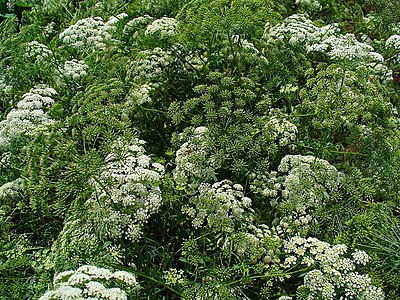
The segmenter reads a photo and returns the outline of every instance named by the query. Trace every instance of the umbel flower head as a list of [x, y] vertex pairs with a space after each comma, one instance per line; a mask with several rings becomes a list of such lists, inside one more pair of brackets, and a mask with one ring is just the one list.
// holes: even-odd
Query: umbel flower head
[[65, 62], [64, 65], [63, 69], [61, 71], [61, 75], [71, 79], [75, 81], [79, 81], [79, 80], [87, 75], [87, 69], [89, 68], [85, 61], [81, 60], [74, 59]]
[[34, 134], [36, 130], [40, 130], [44, 129], [53, 122], [45, 111], [53, 105], [55, 101], [51, 98], [58, 93], [54, 89], [46, 86], [39, 86], [32, 89], [27, 93], [23, 95], [21, 100], [17, 104], [17, 108], [12, 109], [7, 115], [5, 120], [0, 122], [0, 149], [7, 149], [10, 145], [11, 141], [20, 137], [25, 134], [26, 135]]
[[384, 299], [384, 292], [379, 288], [372, 285], [371, 278], [367, 275], [363, 275], [356, 271], [358, 265], [365, 265], [369, 262], [370, 258], [365, 252], [357, 249], [354, 251], [351, 258], [346, 258], [347, 246], [343, 244], [333, 245], [311, 237], [307, 238], [302, 238], [297, 235], [285, 241], [284, 246], [284, 251], [287, 256], [283, 264], [283, 268], [290, 268], [297, 264], [311, 269], [304, 277], [304, 283], [298, 289], [299, 299], [366, 299], [370, 300], [375, 299]]
[[178, 22], [177, 20], [173, 18], [163, 17], [163, 18], [155, 20], [149, 25], [148, 26], [145, 32], [145, 35], [151, 35], [158, 36], [162, 38], [173, 36], [175, 33]]
[[208, 128], [202, 126], [194, 129], [192, 134], [189, 135], [186, 142], [184, 142], [176, 152], [176, 167], [174, 171], [174, 180], [179, 184], [197, 184], [211, 179], [215, 179], [215, 168], [209, 158], [207, 143], [209, 132]]
[[122, 238], [136, 240], [140, 235], [141, 225], [147, 222], [151, 215], [158, 211], [162, 203], [161, 190], [159, 184], [164, 175], [164, 166], [158, 163], [151, 163], [151, 158], [146, 155], [143, 147], [144, 141], [136, 139], [129, 144], [120, 140], [116, 141], [112, 147], [112, 152], [106, 157], [104, 166], [98, 178], [93, 178], [91, 181], [96, 190], [92, 197], [87, 201], [86, 206], [92, 211], [91, 221], [94, 225], [93, 228], [98, 228], [98, 233], [101, 237], [115, 240]]
[[124, 271], [111, 271], [111, 270], [90, 265], [84, 265], [75, 270], [66, 271], [59, 273], [53, 279], [54, 289], [46, 292], [39, 300], [92, 299], [126, 300], [128, 297], [127, 291], [137, 290], [139, 286], [134, 275], [131, 273]]
[[224, 232], [233, 232], [237, 226], [240, 226], [250, 222], [253, 216], [251, 206], [252, 202], [250, 198], [244, 196], [243, 187], [239, 184], [232, 184], [232, 182], [228, 180], [223, 180], [212, 185], [204, 183], [198, 187], [199, 195], [192, 197], [189, 205], [182, 208], [183, 212], [193, 219], [192, 224], [194, 228], [207, 227], [212, 229], [212, 230]]
[[26, 53], [24, 54], [25, 58], [31, 59], [37, 64], [46, 61], [52, 54], [51, 50], [45, 45], [40, 43], [37, 41], [33, 41], [26, 44]]
[[79, 51], [90, 52], [104, 48], [109, 43], [113, 41], [112, 36], [113, 32], [115, 32], [117, 23], [128, 15], [123, 13], [115, 17], [111, 17], [106, 23], [101, 17], [88, 18], [77, 21], [75, 24], [70, 26], [60, 33], [59, 37], [62, 43]]

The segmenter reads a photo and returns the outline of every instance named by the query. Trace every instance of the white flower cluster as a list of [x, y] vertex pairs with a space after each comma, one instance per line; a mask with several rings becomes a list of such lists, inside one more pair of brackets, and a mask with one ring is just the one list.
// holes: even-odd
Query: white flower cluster
[[11, 140], [15, 139], [24, 134], [28, 134], [33, 133], [34, 130], [40, 130], [45, 128], [54, 121], [48, 117], [44, 110], [49, 108], [54, 104], [54, 100], [50, 97], [58, 93], [53, 88], [45, 87], [32, 88], [28, 93], [23, 95], [21, 100], [17, 104], [17, 108], [11, 110], [7, 115], [6, 119], [0, 122], [0, 149], [9, 147]]
[[305, 8], [307, 10], [312, 12], [313, 11], [320, 11], [322, 8], [321, 4], [316, 0], [296, 0], [295, 3], [295, 4]]
[[273, 171], [268, 174], [251, 174], [252, 183], [250, 187], [255, 193], [259, 193], [264, 197], [269, 198], [271, 206], [277, 208], [283, 217], [276, 220], [279, 224], [277, 230], [282, 231], [287, 235], [293, 235], [296, 231], [303, 234], [307, 234], [308, 226], [315, 221], [311, 214], [317, 206], [322, 206], [330, 199], [330, 193], [337, 191], [341, 184], [344, 176], [325, 160], [311, 156], [291, 155], [287, 155], [282, 159], [277, 172]]
[[173, 18], [163, 17], [161, 18], [156, 20], [147, 26], [145, 33], [145, 35], [148, 35], [157, 36], [161, 38], [165, 38], [169, 37], [174, 36], [176, 32], [176, 28], [178, 24], [178, 21]]
[[54, 28], [56, 28], [56, 24], [55, 22], [51, 22], [49, 23], [43, 27], [43, 33], [46, 37], [50, 39], [54, 36], [58, 34], [58, 31]]
[[386, 48], [400, 50], [400, 35], [392, 35], [386, 40], [385, 45]]
[[[313, 156], [287, 155], [282, 159], [278, 168], [278, 172], [273, 171], [266, 175], [260, 175], [252, 174], [253, 180], [251, 187], [255, 193], [259, 193], [265, 197], [278, 197], [280, 193], [283, 199], [292, 203], [292, 209], [299, 212], [304, 210], [304, 206], [309, 207], [314, 207], [321, 204], [329, 198], [328, 191], [332, 192], [337, 190], [343, 180], [343, 175], [325, 160], [317, 158]], [[277, 204], [271, 203], [274, 207]]]
[[269, 23], [267, 23], [265, 29], [263, 37], [268, 43], [272, 43], [277, 40], [288, 42], [289, 44], [296, 45], [302, 45], [306, 46], [321, 42], [324, 39], [331, 36], [335, 36], [339, 31], [338, 24], [334, 23], [323, 27], [319, 27], [317, 26], [303, 14], [295, 14], [285, 19], [282, 24], [271, 27]]
[[[385, 65], [381, 63], [371, 62], [366, 64], [366, 67], [370, 69], [369, 79], [367, 83], [369, 84], [374, 81], [377, 80], [381, 80], [382, 82], [387, 84], [393, 80], [393, 71], [389, 69], [386, 65]], [[400, 54], [397, 60], [400, 64]]]
[[241, 258], [245, 258], [253, 262], [260, 261], [265, 265], [271, 266], [274, 265], [278, 266], [280, 262], [281, 247], [283, 242], [281, 238], [276, 231], [275, 227], [271, 228], [265, 224], [261, 224], [257, 227], [252, 224], [248, 226], [246, 231], [235, 234], [234, 241], [234, 250], [237, 256]]
[[13, 181], [9, 182], [8, 182], [0, 186], [0, 200], [5, 199], [9, 199], [7, 200], [13, 199], [21, 195], [22, 193], [24, 182], [22, 178], [19, 178]]
[[[104, 238], [115, 239], [124, 238], [132, 240], [137, 240], [140, 235], [141, 226], [146, 223], [150, 216], [158, 211], [162, 203], [161, 191], [159, 185], [164, 173], [164, 166], [158, 163], [151, 163], [150, 157], [146, 155], [143, 147], [144, 141], [136, 139], [129, 145], [119, 140], [112, 147], [112, 153], [106, 157], [105, 164], [98, 179], [93, 179], [92, 182], [96, 189], [96, 193], [87, 203], [88, 207], [93, 207], [93, 217], [92, 221], [95, 229], [98, 228], [100, 236]], [[107, 215], [106, 219], [103, 215]]]
[[339, 299], [384, 299], [384, 294], [382, 290], [376, 287], [371, 284], [371, 278], [367, 275], [360, 274], [356, 271], [357, 265], [365, 265], [371, 258], [363, 251], [356, 249], [352, 255], [353, 259], [344, 257], [347, 251], [347, 246], [343, 244], [333, 245], [311, 237], [306, 239], [296, 236], [284, 242], [284, 251], [286, 258], [283, 264], [283, 268], [291, 268], [295, 265], [305, 266], [313, 269], [304, 276], [304, 284], [299, 287], [298, 290], [307, 294], [307, 299], [324, 299], [328, 300]]
[[145, 25], [149, 24], [153, 19], [151, 16], [147, 15], [143, 15], [135, 18], [126, 23], [125, 27], [124, 25], [123, 34], [126, 35], [130, 35], [135, 33], [137, 29], [142, 27]]
[[112, 33], [116, 30], [116, 26], [119, 21], [127, 16], [126, 14], [121, 14], [115, 17], [112, 17], [105, 23], [101, 17], [88, 18], [77, 21], [76, 24], [72, 25], [64, 30], [59, 36], [60, 40], [66, 45], [70, 46], [80, 51], [90, 52], [104, 48], [106, 44], [113, 41], [112, 37]]
[[[104, 221], [109, 219], [110, 214], [102, 207], [98, 209], [101, 211], [91, 211], [89, 207], [85, 207], [86, 211], [80, 218], [67, 220], [59, 236], [52, 246], [50, 254], [46, 258], [45, 264], [48, 268], [67, 269], [71, 269], [83, 264], [88, 263], [88, 258], [90, 258], [90, 262], [98, 261], [107, 262], [115, 264], [121, 264], [125, 251], [120, 245], [111, 244], [105, 248], [105, 240], [96, 233], [102, 230], [107, 230], [109, 223]], [[94, 226], [102, 226], [102, 224], [94, 224], [91, 222], [94, 213], [100, 214], [104, 212], [102, 216], [103, 219], [105, 229]]]
[[128, 106], [135, 105], [141, 105], [145, 103], [151, 103], [152, 101], [150, 94], [153, 89], [152, 86], [154, 84], [143, 84], [139, 86], [134, 86], [130, 91], [127, 100], [127, 104]]
[[64, 64], [62, 72], [62, 75], [72, 79], [76, 81], [80, 81], [79, 80], [87, 75], [87, 69], [89, 68], [85, 61], [81, 60], [73, 59], [74, 60], [66, 61]]
[[319, 52], [323, 52], [327, 54], [331, 59], [338, 60], [343, 60], [343, 59], [352, 61], [356, 60], [363, 61], [365, 60], [377, 62], [383, 62], [384, 60], [383, 56], [375, 51], [374, 53], [374, 48], [368, 44], [357, 41], [356, 37], [352, 33], [348, 33], [348, 34], [337, 37], [331, 36], [323, 40], [322, 42], [308, 46], [307, 49], [310, 52], [314, 51]]
[[385, 45], [386, 49], [389, 50], [392, 58], [395, 63], [400, 64], [400, 35], [392, 35], [386, 40]]
[[135, 59], [130, 64], [128, 71], [128, 76], [129, 80], [138, 84], [152, 82], [156, 83], [161, 80], [163, 70], [167, 65], [171, 63], [171, 53], [160, 48], [156, 47], [155, 49], [149, 50], [141, 51]]
[[337, 190], [343, 181], [343, 174], [339, 172], [325, 160], [317, 158], [313, 156], [287, 155], [282, 159], [277, 171], [281, 173], [286, 173], [283, 185], [282, 196], [290, 205], [295, 211], [300, 211], [304, 210], [304, 207], [314, 207], [324, 203], [330, 197], [328, 192], [333, 192]]
[[265, 126], [266, 129], [271, 136], [272, 139], [278, 142], [280, 146], [286, 146], [294, 142], [296, 138], [298, 131], [296, 126], [285, 118], [280, 118], [273, 116], [269, 120]]
[[53, 281], [54, 289], [46, 292], [39, 300], [50, 300], [83, 299], [97, 299], [120, 300], [127, 300], [128, 296], [124, 289], [117, 287], [108, 288], [104, 283], [108, 286], [112, 283], [117, 286], [125, 287], [130, 290], [137, 290], [139, 286], [134, 275], [131, 273], [124, 271], [119, 271], [113, 272], [108, 269], [89, 265], [84, 265], [73, 271], [65, 271], [60, 273], [55, 276]]
[[52, 54], [51, 50], [45, 45], [40, 43], [37, 41], [33, 41], [26, 44], [26, 51], [24, 55], [26, 58], [31, 59], [36, 63], [38, 64], [48, 60], [48, 59]]
[[208, 129], [205, 127], [197, 127], [193, 132], [193, 134], [188, 137], [187, 141], [183, 143], [177, 151], [175, 160], [176, 166], [173, 175], [175, 181], [180, 184], [189, 184], [194, 183], [194, 184], [206, 181], [210, 179], [215, 179], [215, 168], [213, 162], [209, 160], [209, 155], [207, 145]]
[[7, 92], [11, 90], [12, 90], [12, 86], [8, 84], [7, 83], [5, 79], [0, 75], [0, 91]]
[[239, 184], [233, 184], [228, 180], [224, 180], [211, 185], [203, 182], [198, 188], [199, 195], [195, 196], [190, 199], [190, 204], [182, 208], [183, 212], [193, 219], [192, 224], [194, 228], [208, 227], [214, 230], [222, 232], [234, 232], [236, 225], [244, 225], [252, 220], [251, 199], [244, 196], [243, 187]]

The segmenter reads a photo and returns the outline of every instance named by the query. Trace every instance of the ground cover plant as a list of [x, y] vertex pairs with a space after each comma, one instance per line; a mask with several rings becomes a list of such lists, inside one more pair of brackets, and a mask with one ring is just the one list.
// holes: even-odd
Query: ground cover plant
[[197, 299], [201, 300], [248, 299], [308, 300], [317, 299], [400, 299], [400, 32], [399, 1], [255, 0], [39, 0], [24, 1], [0, 0], [0, 239], [0, 299]]

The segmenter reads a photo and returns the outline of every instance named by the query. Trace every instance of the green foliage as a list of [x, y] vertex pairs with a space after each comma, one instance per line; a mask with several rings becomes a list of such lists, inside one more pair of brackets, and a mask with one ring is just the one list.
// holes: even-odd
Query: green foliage
[[[318, 138], [318, 143], [321, 148], [317, 154], [325, 156], [330, 151], [334, 157], [337, 150], [341, 149], [345, 152], [356, 155], [374, 150], [379, 142], [374, 138], [375, 134], [381, 132], [383, 128], [387, 131], [391, 130], [393, 106], [379, 83], [368, 83], [364, 72], [360, 70], [355, 71], [344, 69], [335, 65], [331, 65], [325, 69], [321, 69], [314, 77], [309, 80], [306, 87], [300, 93], [301, 103], [295, 107], [294, 117], [298, 115], [298, 119], [302, 126], [307, 129], [307, 135], [300, 139], [311, 141]], [[328, 150], [324, 152], [323, 148]]]
[[[267, 0], [130, 0], [60, 0], [31, 1], [28, 8], [22, 3], [0, 0], [0, 14], [13, 12], [0, 22], [0, 252], [0, 299], [62, 298], [78, 290], [86, 298], [92, 285], [123, 299], [319, 299], [334, 299], [352, 292], [355, 299], [383, 299], [383, 289], [390, 300], [399, 295], [399, 230], [400, 150], [398, 74], [399, 50], [396, 27], [398, 20], [396, 1], [350, 1], [304, 0], [279, 2]], [[125, 295], [114, 281], [123, 278], [136, 278], [140, 286]]]
[[264, 26], [266, 22], [275, 22], [279, 20], [279, 13], [285, 11], [280, 5], [271, 1], [259, 0], [244, 1], [214, 0], [204, 1], [194, 0], [185, 6], [176, 17], [181, 21], [181, 28], [184, 41], [191, 43], [202, 48], [210, 54], [225, 40], [232, 44], [232, 35], [238, 35], [251, 41], [255, 38], [260, 37]]

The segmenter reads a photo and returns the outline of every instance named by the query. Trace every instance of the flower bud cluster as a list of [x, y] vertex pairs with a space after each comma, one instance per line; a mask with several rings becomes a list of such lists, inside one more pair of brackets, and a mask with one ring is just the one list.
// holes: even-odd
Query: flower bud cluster
[[126, 14], [121, 14], [115, 17], [112, 17], [105, 23], [101, 17], [88, 18], [77, 21], [76, 24], [72, 25], [64, 30], [59, 36], [62, 43], [79, 51], [88, 51], [90, 52], [104, 48], [108, 43], [113, 42], [112, 33], [114, 32], [119, 21], [127, 16]]
[[87, 75], [87, 69], [89, 68], [85, 61], [81, 60], [73, 59], [74, 60], [66, 61], [64, 64], [63, 70], [61, 71], [63, 75], [64, 76], [70, 78], [75, 81], [79, 81], [79, 80]]
[[[144, 141], [136, 139], [129, 145], [119, 140], [112, 146], [112, 153], [107, 156], [99, 178], [91, 180], [96, 190], [92, 198], [86, 204], [94, 209], [92, 221], [94, 225], [94, 228], [98, 228], [98, 232], [103, 238], [116, 239], [123, 238], [133, 240], [137, 240], [140, 235], [140, 229], [143, 224], [146, 223], [150, 216], [158, 211], [162, 203], [161, 191], [159, 187], [159, 184], [164, 174], [164, 166], [158, 163], [151, 163], [151, 158], [146, 155], [143, 147]], [[107, 215], [106, 219], [103, 215]]]
[[344, 257], [347, 252], [347, 246], [343, 244], [333, 245], [311, 237], [307, 239], [295, 236], [284, 242], [284, 251], [286, 258], [283, 264], [283, 268], [291, 268], [295, 265], [305, 266], [312, 269], [304, 276], [304, 283], [298, 289], [301, 295], [305, 295], [305, 299], [384, 299], [384, 292], [371, 284], [371, 278], [367, 275], [360, 274], [356, 271], [357, 265], [366, 265], [371, 258], [365, 252], [357, 249], [352, 253], [352, 259]]
[[0, 122], [0, 148], [8, 148], [12, 140], [17, 138], [24, 134], [32, 134], [36, 130], [40, 130], [45, 128], [53, 122], [49, 117], [45, 111], [54, 104], [54, 100], [50, 97], [57, 94], [57, 93], [53, 88], [45, 87], [32, 88], [28, 93], [23, 95], [21, 100], [17, 104], [17, 108], [12, 109], [7, 115], [5, 120]]
[[[124, 289], [131, 290], [137, 290], [139, 286], [134, 275], [131, 273], [124, 271], [117, 271], [113, 272], [108, 269], [89, 265], [84, 265], [73, 271], [65, 271], [60, 273], [55, 276], [53, 281], [54, 289], [46, 292], [39, 300], [86, 299], [99, 299], [122, 300], [128, 299], [128, 295]], [[119, 287], [108, 287], [111, 285], [117, 286]]]
[[45, 45], [40, 43], [37, 41], [33, 41], [26, 44], [26, 51], [24, 55], [27, 58], [33, 60], [34, 63], [38, 64], [47, 61], [52, 54], [51, 50]]
[[160, 19], [158, 19], [152, 22], [151, 24], [147, 26], [145, 33], [145, 35], [149, 35], [156, 36], [161, 38], [165, 38], [174, 36], [176, 32], [176, 28], [178, 24], [178, 21], [173, 18], [163, 17]]
[[253, 211], [250, 206], [252, 202], [250, 198], [244, 196], [243, 187], [238, 184], [232, 184], [232, 182], [228, 180], [224, 180], [213, 184], [202, 183], [198, 188], [198, 195], [191, 198], [189, 205], [183, 207], [182, 211], [192, 219], [192, 224], [194, 228], [208, 227], [218, 232], [233, 232], [237, 226], [242, 226], [249, 223], [252, 219], [252, 215]]
[[186, 281], [183, 275], [184, 271], [182, 270], [178, 270], [174, 268], [172, 268], [164, 272], [163, 278], [166, 284], [170, 286], [181, 286], [185, 284], [187, 282]]
[[186, 142], [184, 142], [176, 152], [176, 157], [175, 159], [176, 167], [173, 174], [174, 179], [177, 183], [182, 184], [198, 183], [210, 180], [215, 178], [215, 168], [212, 162], [209, 158], [207, 138], [208, 138], [209, 132], [206, 127], [197, 127], [193, 132], [193, 134], [188, 137]]

